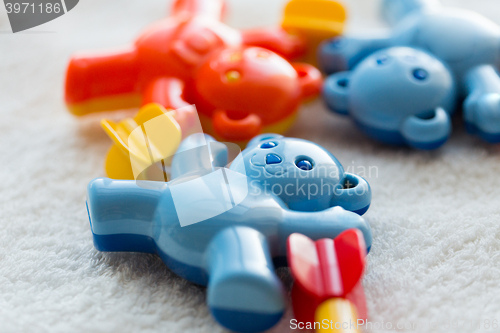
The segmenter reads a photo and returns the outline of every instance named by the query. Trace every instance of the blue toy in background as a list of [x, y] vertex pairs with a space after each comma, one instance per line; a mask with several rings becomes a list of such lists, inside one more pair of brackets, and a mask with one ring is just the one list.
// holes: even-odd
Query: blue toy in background
[[[486, 18], [471, 11], [442, 7], [437, 0], [383, 0], [383, 14], [386, 20], [395, 26], [390, 36], [377, 38], [362, 38], [340, 37], [324, 43], [319, 50], [319, 62], [327, 73], [341, 72], [351, 70], [353, 78], [372, 75], [372, 80], [378, 74], [377, 84], [366, 87], [350, 87], [348, 96], [359, 96], [363, 93], [353, 90], [364, 88], [363, 94], [371, 93], [372, 99], [366, 96], [364, 103], [372, 103], [385, 110], [372, 108], [370, 120], [363, 115], [371, 111], [362, 110], [363, 118], [355, 118], [369, 134], [383, 141], [395, 143], [407, 143], [415, 147], [427, 149], [436, 148], [445, 138], [444, 113], [436, 112], [436, 108], [441, 108], [449, 113], [453, 111], [453, 88], [446, 70], [437, 69], [439, 60], [448, 68], [456, 83], [457, 96], [465, 99], [463, 106], [463, 115], [467, 130], [492, 143], [500, 142], [500, 79], [497, 71], [500, 64], [500, 27]], [[394, 132], [387, 133], [388, 128], [380, 128], [378, 124], [397, 121], [391, 115], [401, 102], [401, 96], [410, 96], [405, 108], [422, 112], [413, 116], [422, 119], [409, 126], [405, 120], [399, 124], [398, 135]], [[431, 68], [419, 62], [413, 66], [398, 55], [390, 47], [410, 47], [427, 53], [436, 57], [432, 62]], [[330, 79], [324, 91], [324, 96], [330, 106], [345, 113], [357, 107], [354, 103], [354, 97], [344, 104], [339, 102], [338, 89], [332, 89], [333, 79]], [[367, 61], [386, 62], [387, 66], [395, 66], [391, 61], [396, 61], [405, 73], [406, 79], [401, 76], [395, 79], [393, 70], [385, 69], [383, 63], [369, 73]], [[439, 87], [440, 93], [429, 94], [433, 99], [419, 97], [425, 90], [426, 85]], [[349, 74], [343, 74], [347, 78], [339, 81], [342, 76], [335, 76], [340, 85], [350, 85]], [[376, 52], [383, 57], [385, 51], [388, 56], [387, 61], [373, 57], [362, 60]], [[388, 89], [382, 93], [387, 99], [383, 104], [377, 94], [383, 90], [379, 85]], [[434, 119], [442, 125], [423, 126], [423, 125]], [[441, 141], [431, 142], [434, 138], [441, 137]], [[415, 144], [414, 138], [424, 138]], [[424, 59], [423, 52], [417, 58]], [[356, 71], [368, 71], [363, 74]], [[440, 74], [443, 78], [434, 78]], [[449, 90], [445, 94], [446, 86]]]
[[256, 332], [266, 330], [279, 321], [285, 309], [285, 301], [282, 284], [274, 272], [273, 259], [285, 258], [287, 238], [293, 233], [301, 233], [315, 240], [322, 238], [334, 238], [346, 229], [355, 228], [361, 229], [368, 249], [372, 243], [371, 228], [360, 215], [368, 209], [371, 199], [371, 191], [367, 182], [360, 177], [345, 172], [337, 159], [323, 148], [311, 142], [272, 134], [264, 134], [253, 139], [245, 150], [237, 156], [228, 169], [228, 147], [200, 133], [188, 137], [182, 142], [172, 160], [171, 172], [172, 180], [165, 182], [95, 179], [88, 186], [87, 203], [95, 247], [101, 251], [132, 251], [158, 254], [169, 268], [178, 275], [195, 283], [207, 286], [207, 303], [215, 319], [228, 329], [240, 332]]
[[323, 89], [323, 97], [328, 107], [340, 114], [348, 114], [367, 135], [380, 141], [391, 144], [407, 144], [418, 149], [433, 149], [442, 145], [448, 138], [451, 132], [450, 114], [454, 109], [455, 91], [453, 78], [448, 70], [441, 62], [431, 55], [418, 50], [406, 47], [393, 47], [376, 52], [363, 60], [350, 72], [341, 72], [331, 75], [325, 82]]

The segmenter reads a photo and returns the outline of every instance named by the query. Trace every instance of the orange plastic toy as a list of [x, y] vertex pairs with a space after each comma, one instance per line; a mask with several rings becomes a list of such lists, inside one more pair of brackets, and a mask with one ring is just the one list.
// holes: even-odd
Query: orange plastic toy
[[[291, 125], [299, 105], [302, 101], [319, 93], [322, 78], [320, 72], [311, 65], [300, 63], [290, 63], [286, 60], [305, 54], [308, 43], [304, 35], [304, 22], [297, 23], [297, 29], [293, 29], [293, 21], [286, 20], [286, 31], [296, 31], [297, 35], [286, 32], [283, 28], [262, 30], [238, 31], [220, 22], [224, 7], [223, 0], [176, 0], [172, 7], [171, 16], [152, 25], [130, 46], [118, 52], [110, 52], [99, 55], [76, 55], [71, 58], [67, 71], [65, 90], [66, 103], [73, 114], [82, 115], [94, 112], [137, 107], [154, 102], [168, 109], [175, 109], [195, 103], [205, 132], [213, 134], [217, 139], [242, 143], [262, 132], [283, 132]], [[317, 27], [319, 22], [325, 22], [324, 12], [315, 23], [311, 13], [306, 13], [304, 19]], [[336, 11], [341, 11], [342, 7], [332, 0], [314, 0], [331, 3]], [[331, 19], [343, 21], [345, 14], [335, 12]], [[338, 34], [339, 24], [333, 28], [329, 25], [330, 36]], [[308, 0], [292, 0], [303, 6]], [[297, 20], [297, 13], [293, 13], [293, 19]]]

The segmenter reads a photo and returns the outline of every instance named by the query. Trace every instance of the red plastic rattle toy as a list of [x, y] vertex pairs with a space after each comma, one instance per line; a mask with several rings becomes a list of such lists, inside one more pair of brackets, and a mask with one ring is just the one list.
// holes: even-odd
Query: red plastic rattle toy
[[[299, 105], [303, 100], [318, 95], [322, 79], [320, 72], [313, 66], [303, 63], [290, 63], [285, 59], [291, 59], [306, 52], [308, 42], [301, 32], [313, 29], [328, 31], [330, 36], [340, 33], [345, 15], [342, 6], [333, 1], [317, 0], [294, 0], [289, 4], [289, 14], [285, 11], [284, 28], [288, 24], [288, 31], [294, 30], [297, 34], [291, 34], [283, 28], [245, 31], [239, 31], [220, 22], [224, 9], [223, 0], [175, 0], [170, 16], [153, 24], [135, 40], [133, 44], [120, 51], [89, 55], [80, 54], [72, 57], [67, 70], [65, 90], [65, 100], [71, 112], [77, 116], [94, 112], [137, 107], [153, 102], [158, 103], [168, 109], [175, 109], [192, 104], [196, 105], [205, 132], [215, 135], [218, 139], [235, 142], [244, 142], [261, 132], [283, 132], [291, 125]], [[318, 10], [303, 14], [309, 21], [303, 19], [292, 10], [304, 7], [306, 1], [313, 7], [318, 3], [330, 7], [329, 18], [324, 12], [318, 15]], [[183, 115], [174, 115], [179, 124], [183, 127]], [[335, 23], [326, 27], [325, 22]], [[300, 26], [305, 21], [312, 22]]]
[[314, 329], [318, 332], [337, 330], [353, 332], [362, 332], [358, 327], [366, 321], [367, 317], [366, 303], [361, 279], [364, 269], [367, 250], [362, 233], [356, 229], [349, 229], [334, 239], [322, 239], [315, 242], [302, 234], [292, 234], [288, 240], [288, 263], [295, 280], [292, 290], [292, 300], [295, 317], [299, 328]]

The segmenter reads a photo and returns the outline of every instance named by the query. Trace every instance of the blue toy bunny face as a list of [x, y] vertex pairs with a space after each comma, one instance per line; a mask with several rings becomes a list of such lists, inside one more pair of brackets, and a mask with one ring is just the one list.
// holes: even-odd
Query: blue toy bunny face
[[337, 112], [351, 115], [367, 134], [384, 142], [395, 144], [408, 144], [421, 149], [434, 149], [445, 142], [451, 131], [449, 116], [445, 110], [453, 110], [456, 90], [452, 74], [442, 62], [428, 53], [408, 47], [391, 47], [374, 53], [365, 59], [350, 72], [343, 72], [332, 75], [326, 80], [323, 90], [323, 95], [328, 106]]
[[354, 71], [348, 85], [353, 116], [365, 117], [390, 117], [397, 123], [411, 115], [417, 115], [434, 110], [436, 107], [447, 106], [449, 97], [454, 85], [452, 76], [446, 67], [434, 57], [426, 53], [415, 49], [403, 47], [397, 47], [383, 50], [375, 53], [363, 61]]
[[344, 170], [339, 161], [329, 152], [320, 146], [308, 141], [294, 138], [287, 138], [275, 135], [263, 135], [249, 142], [249, 147], [242, 152], [242, 158], [236, 159], [231, 166], [232, 170], [239, 171], [244, 165], [246, 174], [250, 179], [250, 186], [259, 188], [257, 193], [261, 193], [262, 189], [280, 197], [287, 205], [302, 204], [306, 201], [318, 201], [320, 206], [329, 206], [336, 189], [344, 179]]
[[251, 148], [249, 152], [245, 152], [245, 156], [249, 159], [249, 168], [248, 177], [259, 179], [268, 178], [283, 178], [294, 179], [298, 177], [305, 178], [313, 178], [324, 177], [325, 173], [320, 174], [320, 171], [329, 171], [326, 173], [332, 181], [337, 182], [342, 177], [343, 169], [339, 162], [327, 151], [313, 143], [298, 139], [283, 138], [276, 140], [264, 140], [262, 143]]
[[[305, 179], [327, 178], [331, 182], [338, 183], [343, 176], [343, 168], [339, 161], [329, 152], [323, 148], [311, 142], [304, 140], [292, 138], [287, 138], [279, 136], [265, 136], [265, 135], [257, 141], [252, 141], [249, 145], [243, 152], [243, 159], [246, 166], [246, 172], [247, 176], [253, 179], [267, 179], [271, 182], [295, 179], [299, 177]], [[235, 165], [230, 168], [238, 168]]]

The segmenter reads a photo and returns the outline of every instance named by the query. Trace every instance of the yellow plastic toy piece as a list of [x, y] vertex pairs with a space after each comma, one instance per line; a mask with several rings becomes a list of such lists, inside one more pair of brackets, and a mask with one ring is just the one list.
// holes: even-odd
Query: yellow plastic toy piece
[[318, 333], [334, 332], [349, 333], [361, 333], [361, 330], [356, 328], [357, 320], [358, 318], [356, 308], [349, 300], [341, 298], [332, 298], [325, 301], [318, 306], [315, 313], [315, 322], [321, 323], [320, 328], [315, 330]]
[[108, 153], [105, 164], [106, 174], [113, 179], [149, 179], [143, 173], [148, 167], [158, 162], [162, 162], [174, 154], [181, 141], [181, 130], [179, 125], [172, 115], [172, 112], [167, 110], [158, 104], [152, 103], [141, 108], [138, 113], [134, 118], [128, 118], [118, 123], [104, 119], [100, 122], [103, 128], [114, 143]]
[[316, 63], [316, 51], [319, 45], [322, 41], [342, 34], [346, 17], [346, 12], [344, 7], [338, 2], [331, 0], [291, 0], [285, 7], [282, 26], [285, 30], [292, 34], [304, 37], [308, 43], [308, 53], [303, 60], [315, 65]]

